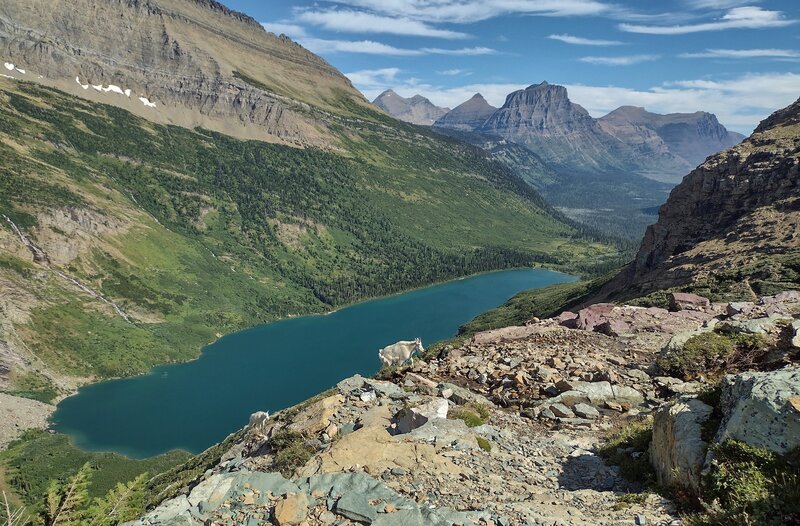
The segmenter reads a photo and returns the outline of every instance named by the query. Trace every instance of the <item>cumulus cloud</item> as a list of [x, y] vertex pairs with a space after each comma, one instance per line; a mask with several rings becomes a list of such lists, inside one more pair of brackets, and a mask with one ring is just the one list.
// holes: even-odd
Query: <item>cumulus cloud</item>
[[710, 31], [718, 31], [732, 29], [757, 29], [783, 27], [795, 23], [796, 20], [786, 19], [782, 12], [763, 9], [755, 6], [743, 6], [728, 10], [726, 14], [719, 19], [703, 23], [665, 26], [661, 25], [640, 25], [624, 23], [618, 26], [623, 31], [637, 33], [663, 35], [674, 35]]
[[586, 56], [579, 59], [580, 61], [591, 64], [615, 66], [625, 66], [632, 65], [644, 62], [653, 61], [658, 59], [660, 55], [638, 54], [639, 55], [615, 56]]
[[401, 48], [370, 40], [361, 40], [357, 41], [311, 38], [299, 38], [298, 42], [311, 51], [318, 54], [341, 53], [339, 52], [389, 56], [411, 56], [434, 55], [469, 56], [497, 54], [496, 50], [485, 47], [448, 48]]
[[736, 59], [759, 58], [786, 59], [800, 58], [800, 52], [793, 50], [769, 48], [771, 49], [707, 49], [703, 52], [689, 53], [683, 53], [677, 56], [681, 58], [723, 58]]
[[337, 4], [367, 10], [389, 16], [404, 17], [431, 22], [464, 23], [471, 23], [511, 14], [534, 14], [552, 16], [598, 15], [613, 11], [614, 6], [598, 0], [336, 0]]
[[[707, 111], [714, 113], [725, 126], [732, 130], [747, 134], [764, 118], [772, 112], [793, 102], [800, 92], [800, 74], [790, 73], [766, 73], [762, 74], [749, 74], [718, 81], [700, 79], [676, 81], [658, 85], [645, 89], [636, 89], [614, 86], [595, 86], [576, 84], [566, 85], [571, 100], [583, 106], [596, 118], [624, 105], [644, 106], [651, 111], [661, 113]], [[354, 84], [371, 100], [388, 87], [407, 97], [420, 92], [438, 106], [454, 107], [467, 100], [479, 91], [491, 105], [501, 106], [509, 93], [526, 87], [526, 85], [514, 83], [473, 83], [455, 87], [443, 87], [421, 82], [413, 78], [403, 78], [401, 71], [389, 80], [373, 75], [371, 84], [364, 84], [354, 80]], [[347, 74], [353, 81], [352, 74]]]
[[549, 39], [556, 40], [566, 43], [575, 45], [598, 46], [609, 46], [622, 45], [623, 42], [615, 40], [592, 39], [566, 34], [552, 34], [546, 37]]
[[448, 70], [437, 71], [437, 75], [448, 76], [467, 76], [472, 74], [472, 72], [468, 70], [460, 69], [446, 69]]
[[469, 37], [465, 33], [436, 28], [423, 22], [402, 17], [391, 17], [347, 9], [322, 11], [302, 11], [297, 16], [296, 20], [333, 31], [355, 33], [377, 33], [450, 39], [457, 39]]
[[262, 23], [261, 25], [268, 31], [277, 34], [277, 35], [284, 34], [294, 39], [302, 38], [308, 36], [304, 27], [288, 22], [275, 22], [271, 23]]

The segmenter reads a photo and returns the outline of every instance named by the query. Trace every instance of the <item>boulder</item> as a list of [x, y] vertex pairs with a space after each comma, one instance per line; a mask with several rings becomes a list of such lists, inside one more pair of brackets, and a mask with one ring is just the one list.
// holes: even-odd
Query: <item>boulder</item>
[[661, 350], [661, 356], [665, 357], [680, 351], [689, 339], [712, 331], [712, 327], [703, 327], [696, 330], [682, 332], [675, 334]]
[[676, 311], [687, 310], [700, 310], [711, 306], [710, 300], [704, 297], [694, 294], [677, 292], [669, 294], [669, 298], [670, 310]]
[[336, 513], [350, 520], [364, 524], [371, 524], [377, 517], [377, 512], [375, 508], [371, 506], [366, 496], [358, 493], [347, 493], [341, 497], [337, 503], [335, 509]]
[[557, 322], [562, 326], [569, 328], [577, 328], [578, 320], [578, 314], [568, 311], [564, 311], [556, 317]]
[[353, 376], [345, 379], [344, 379], [337, 383], [337, 387], [340, 393], [341, 394], [346, 396], [363, 387], [365, 380], [361, 375], [357, 374]]
[[800, 348], [800, 320], [792, 322], [792, 337], [791, 342], [792, 346], [796, 348]]
[[725, 323], [725, 326], [736, 332], [750, 334], [759, 334], [763, 335], [774, 331], [780, 322], [793, 322], [793, 319], [783, 315], [771, 315], [771, 316], [739, 321], [730, 321]]
[[578, 314], [577, 328], [582, 330], [593, 331], [599, 325], [607, 321], [607, 316], [613, 312], [615, 305], [610, 303], [599, 303], [580, 310]]
[[449, 405], [447, 400], [442, 398], [436, 398], [426, 403], [403, 412], [397, 419], [397, 429], [400, 434], [408, 433], [417, 428], [421, 427], [430, 420], [439, 419], [445, 419], [448, 413]]
[[699, 492], [700, 477], [708, 445], [702, 438], [702, 426], [708, 419], [712, 411], [710, 406], [694, 398], [680, 400], [663, 406], [655, 413], [652, 439], [649, 452], [651, 463], [655, 470], [659, 483], [665, 486], [678, 485], [689, 489], [695, 493]]
[[607, 320], [601, 323], [594, 328], [595, 331], [613, 337], [617, 337], [631, 334], [632, 332], [630, 325], [622, 320], [610, 319], [612, 320]]
[[273, 512], [275, 521], [280, 526], [294, 526], [298, 525], [306, 519], [308, 515], [309, 499], [308, 495], [304, 493], [290, 493], [276, 504]]
[[556, 403], [548, 406], [548, 407], [556, 417], [563, 418], [574, 418], [576, 414], [565, 405], [561, 403]]
[[723, 413], [723, 420], [716, 438], [718, 442], [730, 439], [746, 442], [750, 445], [783, 454], [800, 445], [800, 413], [797, 409], [800, 395], [800, 367], [787, 367], [780, 370], [765, 372], [751, 372], [727, 376], [723, 379], [721, 402]]
[[729, 316], [735, 316], [741, 314], [745, 315], [750, 313], [755, 308], [755, 304], [752, 302], [730, 302], [726, 307], [726, 314]]
[[588, 404], [578, 403], [573, 408], [574, 413], [579, 417], [585, 419], [597, 419], [601, 416], [598, 410], [594, 407]]
[[330, 419], [344, 400], [343, 395], [333, 395], [316, 402], [304, 409], [297, 415], [292, 423], [288, 427], [292, 430], [309, 435], [314, 435], [326, 429], [330, 424]]
[[473, 392], [468, 389], [449, 383], [442, 383], [437, 385], [440, 393], [446, 390], [450, 391], [450, 396], [447, 398], [460, 405], [475, 404], [482, 405], [486, 407], [494, 407], [493, 403], [485, 397], [479, 394]]

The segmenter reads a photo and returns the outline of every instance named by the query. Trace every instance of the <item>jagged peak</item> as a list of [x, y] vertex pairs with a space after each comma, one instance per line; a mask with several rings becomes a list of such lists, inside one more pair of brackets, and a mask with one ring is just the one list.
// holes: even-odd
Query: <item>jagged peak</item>
[[400, 96], [392, 89], [388, 89], [379, 94], [377, 98], [378, 99], [380, 99], [386, 96]]

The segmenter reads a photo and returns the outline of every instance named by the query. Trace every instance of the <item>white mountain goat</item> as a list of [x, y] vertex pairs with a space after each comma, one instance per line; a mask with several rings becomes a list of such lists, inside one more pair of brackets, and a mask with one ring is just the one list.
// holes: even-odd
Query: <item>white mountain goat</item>
[[403, 364], [409, 361], [413, 364], [413, 355], [423, 353], [425, 350], [419, 337], [412, 341], [401, 341], [383, 348], [379, 350], [378, 355], [383, 366], [388, 367], [395, 365]]

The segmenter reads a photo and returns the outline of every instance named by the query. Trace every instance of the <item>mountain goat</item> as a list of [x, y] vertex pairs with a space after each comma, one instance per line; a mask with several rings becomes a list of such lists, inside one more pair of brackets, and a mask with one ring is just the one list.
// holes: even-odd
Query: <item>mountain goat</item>
[[413, 365], [413, 355], [422, 353], [425, 350], [419, 337], [412, 341], [401, 341], [383, 348], [378, 351], [379, 358], [383, 366], [388, 367], [395, 365], [403, 364], [410, 360]]

